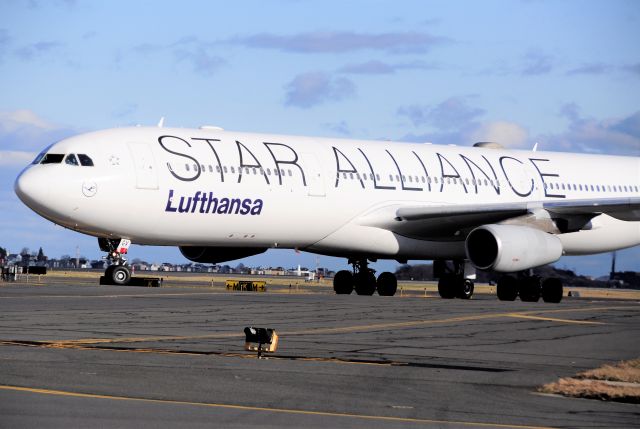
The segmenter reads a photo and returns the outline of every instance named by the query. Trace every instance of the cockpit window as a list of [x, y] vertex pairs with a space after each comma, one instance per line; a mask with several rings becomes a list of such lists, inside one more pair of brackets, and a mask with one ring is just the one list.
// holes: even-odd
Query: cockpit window
[[42, 159], [40, 163], [41, 164], [56, 164], [61, 163], [64, 157], [64, 154], [59, 154], [47, 153]]
[[77, 155], [81, 165], [84, 166], [94, 166], [94, 164], [91, 158], [85, 154], [79, 154]]
[[79, 164], [77, 159], [75, 155], [73, 154], [68, 154], [65, 159], [65, 163], [69, 165], [71, 165], [78, 166]]
[[32, 163], [33, 164], [39, 164], [43, 159], [48, 151], [53, 145], [53, 143], [42, 150], [36, 157]]

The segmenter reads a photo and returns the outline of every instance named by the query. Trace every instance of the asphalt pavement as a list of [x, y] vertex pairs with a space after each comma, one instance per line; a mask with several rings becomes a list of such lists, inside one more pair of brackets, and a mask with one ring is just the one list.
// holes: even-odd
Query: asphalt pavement
[[[640, 406], [538, 394], [536, 389], [543, 384], [605, 363], [640, 357], [640, 302], [631, 300], [568, 298], [559, 304], [500, 302], [491, 295], [477, 295], [470, 301], [420, 297], [336, 296], [330, 293], [227, 292], [217, 288], [146, 288], [63, 284], [46, 286], [0, 285], [0, 428], [53, 427], [123, 427], [291, 428], [532, 427], [640, 427]], [[278, 350], [262, 359], [244, 349], [246, 326], [274, 328], [280, 337]]]

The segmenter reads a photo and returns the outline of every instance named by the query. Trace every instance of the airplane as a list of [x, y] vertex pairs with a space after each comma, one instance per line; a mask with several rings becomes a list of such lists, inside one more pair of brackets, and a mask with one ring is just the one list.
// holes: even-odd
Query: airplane
[[188, 260], [203, 263], [219, 263], [282, 248], [346, 258], [353, 269], [337, 271], [332, 284], [336, 294], [393, 295], [398, 288], [395, 274], [383, 271], [377, 278], [368, 263], [379, 259], [406, 260], [433, 260], [440, 297], [469, 299], [473, 295], [476, 270], [492, 270], [503, 274], [497, 283], [497, 298], [503, 300], [561, 302], [563, 283], [557, 278], [540, 278], [532, 273], [532, 268], [555, 262], [563, 255], [583, 255], [605, 252], [640, 245], [640, 157], [631, 157], [506, 149], [496, 143], [482, 142], [466, 146], [351, 140], [237, 132], [207, 125], [197, 129], [165, 128], [162, 120], [157, 127], [131, 127], [103, 130], [67, 138], [46, 148], [16, 178], [15, 191], [21, 201], [41, 216], [68, 229], [96, 237], [109, 265], [104, 276], [109, 284], [128, 284], [132, 276], [125, 257], [130, 244], [176, 246]]

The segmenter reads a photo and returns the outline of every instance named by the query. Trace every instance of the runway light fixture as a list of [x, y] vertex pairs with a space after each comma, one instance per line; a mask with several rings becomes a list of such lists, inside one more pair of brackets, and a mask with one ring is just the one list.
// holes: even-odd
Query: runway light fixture
[[258, 358], [261, 358], [263, 352], [275, 352], [278, 344], [278, 336], [274, 329], [253, 327], [245, 327], [244, 332], [246, 336], [245, 350], [258, 352]]

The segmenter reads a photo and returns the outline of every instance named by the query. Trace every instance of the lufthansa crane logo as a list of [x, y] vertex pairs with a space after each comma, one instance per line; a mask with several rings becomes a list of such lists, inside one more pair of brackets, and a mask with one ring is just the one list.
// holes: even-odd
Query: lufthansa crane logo
[[82, 186], [82, 190], [83, 194], [87, 197], [93, 197], [97, 192], [97, 184], [94, 182], [88, 181], [90, 182], [83, 182]]

